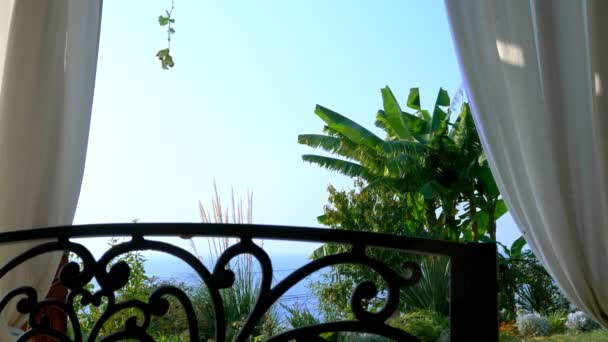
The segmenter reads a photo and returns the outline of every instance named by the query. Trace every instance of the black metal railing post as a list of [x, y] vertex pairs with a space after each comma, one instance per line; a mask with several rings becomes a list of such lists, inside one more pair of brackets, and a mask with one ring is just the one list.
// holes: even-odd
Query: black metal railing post
[[451, 341], [498, 341], [498, 293], [497, 270], [497, 251], [496, 244], [492, 243], [475, 244], [470, 243], [451, 256], [451, 306], [450, 311]]

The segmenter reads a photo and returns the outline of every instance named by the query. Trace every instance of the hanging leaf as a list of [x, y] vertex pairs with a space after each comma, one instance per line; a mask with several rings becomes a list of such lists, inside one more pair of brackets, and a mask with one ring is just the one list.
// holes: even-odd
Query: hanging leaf
[[158, 51], [156, 55], [156, 56], [161, 62], [161, 67], [165, 70], [166, 70], [173, 67], [174, 63], [173, 58], [170, 53], [170, 51], [167, 47], [167, 49], [163, 49]]
[[162, 15], [158, 17], [158, 21], [160, 26], [165, 26], [169, 24], [170, 20], [170, 18], [165, 16], [162, 16]]
[[160, 15], [158, 18], [158, 22], [161, 27], [167, 27], [167, 48], [159, 50], [156, 54], [156, 57], [160, 60], [162, 69], [167, 70], [175, 65], [173, 58], [170, 52], [172, 36], [176, 32], [172, 25], [176, 22], [172, 15], [174, 8], [174, 1], [172, 0], [170, 10], [165, 10], [165, 15]]

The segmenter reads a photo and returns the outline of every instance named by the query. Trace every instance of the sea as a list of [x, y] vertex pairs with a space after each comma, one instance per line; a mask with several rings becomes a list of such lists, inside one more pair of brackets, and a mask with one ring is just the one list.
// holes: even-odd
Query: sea
[[[144, 253], [146, 259], [145, 266], [147, 275], [156, 277], [162, 280], [170, 280], [182, 282], [188, 285], [195, 285], [200, 283], [200, 279], [189, 265], [177, 258], [164, 254], [153, 252], [148, 252]], [[291, 288], [277, 301], [277, 305], [274, 306], [279, 318], [284, 319], [286, 315], [286, 311], [283, 306], [305, 308], [318, 317], [320, 317], [318, 301], [310, 289], [310, 284], [319, 280], [323, 271], [314, 273], [296, 284]], [[268, 253], [271, 258], [273, 267], [273, 286], [300, 267], [310, 262], [309, 255], [301, 252], [292, 254], [282, 252], [277, 254]], [[254, 260], [253, 272], [261, 276], [259, 265]], [[205, 263], [210, 271], [213, 272], [213, 265], [208, 265]]]

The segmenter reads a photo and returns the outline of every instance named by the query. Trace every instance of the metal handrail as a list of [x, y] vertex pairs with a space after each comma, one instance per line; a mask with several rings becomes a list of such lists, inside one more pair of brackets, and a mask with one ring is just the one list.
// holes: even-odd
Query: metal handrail
[[[379, 274], [386, 283], [387, 295], [384, 306], [376, 312], [368, 312], [362, 303], [378, 294], [372, 282], [363, 282], [356, 287], [351, 298], [351, 305], [355, 320], [332, 322], [294, 329], [272, 337], [271, 341], [304, 341], [321, 340], [322, 333], [339, 331], [368, 332], [400, 341], [418, 341], [415, 337], [386, 323], [399, 306], [400, 290], [417, 284], [423, 274], [418, 264], [411, 261], [405, 262], [402, 269], [396, 271], [365, 253], [369, 247], [383, 248], [421, 254], [443, 255], [450, 258], [451, 272], [450, 297], [450, 328], [452, 341], [498, 341], [496, 244], [458, 243], [376, 233], [330, 229], [242, 224], [139, 223], [135, 224], [107, 224], [55, 227], [13, 231], [0, 234], [0, 245], [30, 241], [35, 245], [0, 267], [0, 278], [22, 263], [34, 257], [54, 251], [68, 251], [77, 255], [83, 263], [68, 262], [61, 270], [58, 280], [70, 291], [66, 304], [53, 299], [41, 299], [32, 287], [20, 287], [4, 294], [0, 302], [0, 314], [15, 297], [23, 298], [18, 301], [17, 311], [29, 315], [29, 328], [18, 340], [25, 341], [34, 336], [48, 335], [62, 341], [83, 341], [83, 337], [74, 307], [76, 297], [81, 296], [86, 303], [96, 303], [103, 297], [108, 298], [106, 317], [126, 307], [137, 307], [146, 318], [142, 324], [127, 319], [124, 328], [105, 338], [109, 340], [132, 338], [146, 341], [151, 339], [148, 329], [151, 317], [166, 314], [166, 296], [172, 296], [180, 302], [188, 318], [190, 341], [198, 341], [198, 319], [186, 292], [172, 286], [163, 286], [150, 295], [148, 302], [131, 301], [114, 303], [114, 292], [126, 284], [129, 276], [128, 266], [119, 263], [107, 268], [115, 257], [132, 251], [153, 250], [173, 255], [187, 263], [207, 286], [214, 306], [216, 334], [215, 341], [225, 341], [226, 323], [220, 290], [233, 285], [234, 275], [228, 266], [231, 260], [241, 254], [252, 254], [261, 265], [261, 289], [257, 303], [237, 336], [236, 341], [247, 341], [256, 325], [271, 306], [292, 287], [311, 274], [325, 267], [341, 264], [359, 264], [367, 266]], [[269, 256], [253, 239], [280, 240], [343, 244], [352, 246], [349, 251], [325, 256], [310, 262], [296, 270], [276, 284], [272, 285], [273, 267]], [[236, 238], [237, 242], [222, 253], [211, 271], [191, 252], [166, 242], [147, 239], [161, 236], [200, 237], [223, 237]], [[63, 332], [52, 329], [40, 316], [41, 309], [50, 306], [59, 307], [67, 316], [75, 336], [71, 339]], [[128, 241], [110, 247], [99, 259], [95, 259], [86, 247], [75, 238], [130, 236]], [[98, 322], [89, 334], [88, 341], [98, 339], [103, 322]], [[92, 281], [100, 285], [93, 294], [84, 287]], [[407, 277], [402, 274], [404, 269], [409, 270]]]

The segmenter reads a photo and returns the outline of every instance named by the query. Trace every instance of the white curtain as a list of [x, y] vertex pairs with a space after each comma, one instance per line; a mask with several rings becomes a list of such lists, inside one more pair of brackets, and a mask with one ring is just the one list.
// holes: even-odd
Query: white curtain
[[495, 178], [515, 220], [531, 248], [571, 301], [608, 328], [608, 19], [608, 0], [562, 0], [540, 1], [474, 0], [454, 1], [446, 0], [452, 33], [476, 123]]
[[[0, 6], [0, 231], [71, 224], [76, 208], [84, 167], [96, 70], [102, 0], [1, 0]], [[0, 296], [17, 286], [28, 285], [35, 287], [42, 298], [46, 295], [58, 266], [59, 254], [36, 258], [0, 280]], [[20, 327], [24, 320], [12, 304], [0, 318], [0, 341], [10, 341], [10, 327]], [[0, 246], [0, 262], [4, 263], [27, 248], [28, 244]]]

